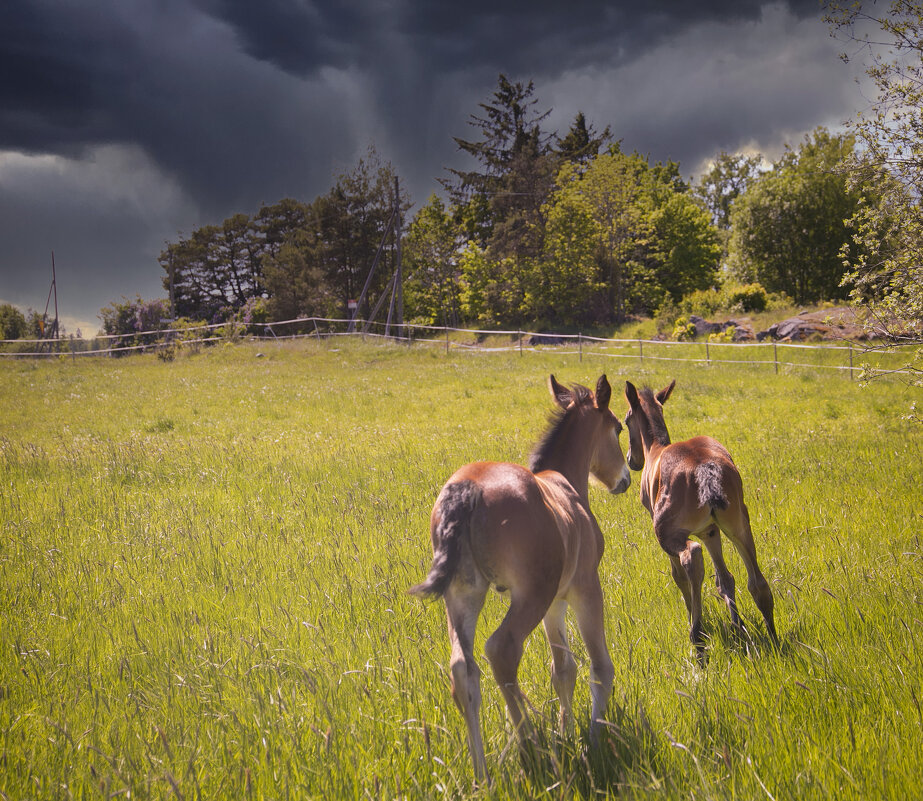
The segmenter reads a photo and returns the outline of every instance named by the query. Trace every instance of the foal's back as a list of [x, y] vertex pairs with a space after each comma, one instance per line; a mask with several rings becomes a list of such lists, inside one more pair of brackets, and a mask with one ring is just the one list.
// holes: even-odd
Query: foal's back
[[[524, 589], [536, 584], [562, 592], [584, 560], [595, 570], [602, 553], [601, 532], [571, 484], [559, 472], [546, 470], [535, 474], [518, 464], [493, 462], [476, 462], [463, 466], [450, 478], [448, 485], [461, 481], [476, 482], [480, 495], [480, 506], [470, 534], [471, 552], [476, 567], [489, 582], [503, 589]], [[433, 510], [433, 526], [438, 525], [439, 503]]]

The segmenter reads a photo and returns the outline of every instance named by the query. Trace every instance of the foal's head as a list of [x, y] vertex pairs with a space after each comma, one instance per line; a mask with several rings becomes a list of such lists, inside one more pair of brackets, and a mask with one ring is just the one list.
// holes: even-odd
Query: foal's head
[[549, 379], [549, 388], [555, 403], [560, 407], [562, 419], [571, 414], [589, 417], [597, 423], [592, 439], [592, 449], [590, 465], [590, 475], [610, 492], [614, 494], [625, 492], [631, 483], [631, 478], [619, 440], [622, 425], [609, 408], [611, 388], [605, 374], [598, 379], [595, 393], [585, 387], [576, 385], [572, 388], [563, 387], [552, 374]]
[[629, 404], [629, 409], [624, 421], [629, 433], [629, 447], [627, 458], [628, 466], [633, 470], [640, 470], [644, 467], [646, 450], [655, 442], [666, 446], [670, 441], [663, 415], [663, 405], [669, 397], [675, 385], [675, 379], [668, 386], [656, 393], [646, 387], [639, 392], [631, 382], [626, 382], [625, 396]]

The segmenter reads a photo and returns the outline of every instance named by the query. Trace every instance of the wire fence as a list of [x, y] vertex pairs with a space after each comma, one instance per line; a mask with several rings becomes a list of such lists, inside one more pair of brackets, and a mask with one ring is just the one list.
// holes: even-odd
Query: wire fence
[[124, 334], [79, 338], [0, 340], [0, 360], [81, 357], [119, 357], [134, 353], [151, 352], [170, 359], [181, 349], [197, 349], [225, 342], [248, 341], [279, 341], [311, 338], [321, 340], [343, 337], [384, 340], [422, 346], [438, 347], [447, 352], [454, 350], [488, 352], [527, 352], [547, 351], [588, 357], [700, 363], [722, 365], [772, 366], [777, 373], [781, 367], [829, 369], [848, 372], [851, 378], [867, 367], [878, 372], [906, 373], [907, 354], [890, 349], [843, 342], [820, 344], [769, 341], [736, 343], [708, 341], [685, 342], [651, 339], [615, 339], [587, 335], [509, 330], [486, 330], [412, 324], [390, 325], [362, 320], [308, 317], [266, 323], [240, 323], [202, 324]]

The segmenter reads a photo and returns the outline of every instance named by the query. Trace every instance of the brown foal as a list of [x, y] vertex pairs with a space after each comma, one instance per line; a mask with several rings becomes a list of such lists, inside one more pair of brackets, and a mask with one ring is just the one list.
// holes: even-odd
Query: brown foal
[[714, 562], [717, 590], [728, 605], [733, 626], [741, 628], [735, 597], [735, 582], [723, 558], [720, 531], [730, 539], [741, 556], [748, 574], [748, 589], [763, 617], [772, 640], [777, 642], [773, 613], [774, 602], [771, 590], [759, 567], [740, 475], [727, 450], [713, 438], [702, 436], [672, 444], [664, 421], [663, 408], [675, 385], [674, 381], [655, 395], [649, 388], [638, 392], [631, 382], [626, 383], [625, 395], [630, 407], [625, 422], [629, 435], [628, 465], [633, 470], [641, 470], [641, 502], [652, 516], [655, 534], [661, 547], [670, 557], [673, 579], [681, 590], [690, 619], [690, 637], [701, 663], [705, 659], [701, 624], [704, 563], [700, 544], [688, 538], [695, 536], [704, 544]]
[[568, 645], [565, 611], [571, 604], [591, 662], [592, 730], [605, 711], [613, 680], [613, 666], [605, 640], [602, 593], [597, 570], [604, 548], [603, 536], [589, 506], [588, 487], [590, 474], [612, 493], [625, 492], [631, 481], [618, 438], [622, 426], [608, 407], [612, 392], [605, 375], [599, 378], [595, 393], [584, 387], [564, 388], [551, 375], [548, 386], [559, 409], [531, 457], [529, 469], [512, 463], [476, 462], [463, 466], [450, 477], [437, 499], [431, 515], [431, 535], [434, 557], [428, 577], [409, 591], [415, 595], [444, 597], [451, 648], [450, 673], [453, 697], [466, 723], [468, 744], [477, 779], [488, 778], [480, 724], [480, 670], [473, 652], [476, 624], [490, 586], [509, 591], [509, 610], [485, 645], [488, 661], [506, 702], [510, 718], [523, 741], [531, 736], [527, 702], [516, 678], [526, 638], [542, 621], [552, 654], [552, 683], [560, 701], [560, 725], [570, 729], [577, 665]]

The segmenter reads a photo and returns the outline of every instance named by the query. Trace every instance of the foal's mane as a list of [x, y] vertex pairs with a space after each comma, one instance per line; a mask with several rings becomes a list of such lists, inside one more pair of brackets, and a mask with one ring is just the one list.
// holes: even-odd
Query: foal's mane
[[645, 387], [638, 392], [644, 409], [649, 431], [652, 439], [659, 444], [664, 445], [668, 445], [671, 441], [662, 412], [655, 397], [652, 389]]
[[548, 426], [541, 438], [532, 451], [529, 463], [529, 469], [534, 473], [548, 468], [546, 462], [557, 451], [563, 432], [567, 429], [568, 422], [577, 409], [591, 399], [591, 391], [586, 387], [579, 385], [574, 385], [570, 387], [573, 397], [573, 402], [565, 409], [556, 406], [549, 416]]

